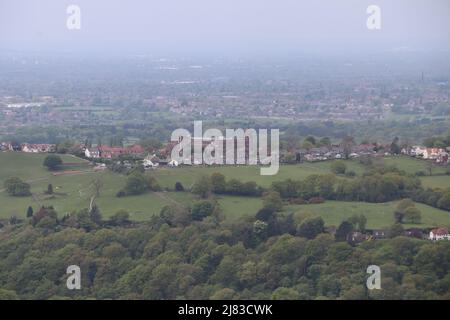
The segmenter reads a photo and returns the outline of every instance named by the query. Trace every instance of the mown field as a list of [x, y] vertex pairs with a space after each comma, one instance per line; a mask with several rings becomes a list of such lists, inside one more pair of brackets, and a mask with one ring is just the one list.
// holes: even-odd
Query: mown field
[[[0, 218], [6, 219], [13, 215], [24, 217], [29, 204], [36, 210], [41, 206], [53, 205], [60, 215], [89, 206], [90, 182], [96, 177], [100, 177], [103, 182], [103, 187], [97, 203], [104, 217], [110, 216], [120, 209], [127, 209], [134, 220], [140, 221], [149, 219], [153, 214], [157, 214], [163, 206], [176, 203], [186, 207], [196, 200], [189, 192], [170, 192], [148, 193], [143, 195], [119, 198], [115, 197], [117, 192], [125, 183], [125, 176], [110, 172], [93, 172], [90, 168], [83, 164], [84, 160], [66, 155], [62, 156], [64, 162], [81, 164], [63, 168], [66, 170], [83, 171], [76, 174], [55, 176], [41, 165], [46, 155], [2, 152], [0, 158]], [[234, 178], [244, 181], [254, 181], [267, 188], [272, 182], [289, 178], [302, 179], [311, 174], [329, 174], [331, 162], [321, 162], [319, 163], [306, 163], [282, 166], [277, 176], [261, 176], [257, 167], [236, 166], [232, 167], [194, 167], [160, 168], [152, 172], [163, 187], [173, 188], [175, 182], [179, 181], [187, 188], [202, 174], [208, 175], [214, 172], [221, 172], [229, 179]], [[343, 220], [356, 213], [366, 215], [369, 228], [379, 228], [391, 225], [393, 221], [392, 215], [396, 204], [395, 202], [379, 204], [328, 201], [324, 204], [287, 206], [283, 210], [301, 215], [319, 215], [323, 217], [327, 225], [337, 225]], [[221, 196], [217, 199], [226, 217], [232, 221], [244, 215], [253, 215], [263, 206], [260, 198]], [[12, 176], [17, 176], [30, 183], [33, 197], [11, 197], [2, 190], [4, 180]], [[420, 204], [416, 205], [422, 212], [422, 227], [441, 225], [450, 225], [450, 213]], [[384, 159], [385, 164], [394, 164], [411, 173], [427, 169], [424, 161], [403, 157]], [[450, 186], [448, 176], [437, 175], [422, 178], [424, 185], [440, 187]], [[348, 168], [360, 175], [364, 170], [363, 166], [356, 161], [346, 161]], [[52, 196], [43, 194], [50, 182], [53, 186], [56, 194]], [[442, 174], [444, 169], [438, 167], [433, 169], [433, 173]]]

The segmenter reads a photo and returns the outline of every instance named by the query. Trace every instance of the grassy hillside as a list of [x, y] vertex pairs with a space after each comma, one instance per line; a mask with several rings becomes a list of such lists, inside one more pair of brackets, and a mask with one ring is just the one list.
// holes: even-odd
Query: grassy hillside
[[[321, 216], [324, 220], [327, 226], [337, 226], [344, 220], [355, 214], [364, 214], [367, 219], [367, 227], [372, 229], [389, 227], [394, 223], [393, 214], [397, 205], [398, 201], [384, 203], [346, 202], [342, 201], [327, 201], [323, 204], [301, 205], [286, 205], [283, 211], [288, 212], [292, 212], [300, 216]], [[258, 198], [250, 198], [230, 196], [219, 197], [219, 202], [223, 211], [227, 218], [233, 220], [243, 215], [254, 215], [262, 206], [262, 201]], [[404, 227], [418, 227], [423, 228], [437, 226], [450, 226], [450, 212], [434, 208], [420, 203], [416, 203], [416, 207], [421, 211], [422, 216], [422, 220], [421, 224], [411, 225], [405, 224]]]
[[[88, 206], [90, 194], [89, 186], [93, 178], [100, 177], [104, 185], [97, 203], [104, 217], [108, 217], [120, 209], [127, 209], [135, 220], [147, 220], [152, 214], [157, 214], [164, 205], [177, 203], [186, 206], [190, 205], [196, 198], [188, 192], [169, 192], [149, 193], [138, 196], [117, 198], [115, 193], [125, 185], [125, 176], [110, 172], [84, 172], [77, 174], [55, 176], [41, 165], [46, 155], [40, 154], [10, 153], [0, 153], [0, 190], [5, 179], [12, 176], [17, 176], [29, 182], [34, 197], [12, 197], [0, 191], [0, 218], [8, 218], [13, 214], [23, 218], [29, 205], [36, 210], [43, 205], [53, 205], [60, 215]], [[321, 162], [319, 163], [306, 163], [282, 166], [277, 176], [261, 176], [257, 167], [238, 166], [234, 167], [195, 167], [161, 168], [152, 172], [163, 187], [173, 188], [176, 181], [180, 181], [187, 189], [199, 175], [221, 172], [229, 179], [234, 178], [244, 181], [254, 181], [261, 185], [268, 187], [272, 182], [289, 178], [301, 179], [311, 174], [321, 174], [330, 173], [331, 162]], [[328, 201], [324, 204], [314, 205], [288, 206], [284, 210], [322, 216], [328, 225], [336, 225], [355, 213], [367, 215], [369, 228], [377, 228], [391, 225], [393, 221], [392, 216], [396, 203], [377, 204]], [[225, 215], [232, 220], [244, 215], [254, 215], [262, 206], [262, 201], [258, 198], [227, 196], [219, 196], [218, 200]], [[417, 203], [417, 207], [422, 211], [423, 227], [438, 225], [450, 225], [450, 213]], [[425, 169], [425, 162], [405, 157], [384, 159], [386, 164], [395, 164], [409, 172]], [[448, 185], [448, 176], [423, 177], [424, 184], [432, 186]], [[348, 168], [360, 174], [365, 170], [357, 161], [346, 161]], [[63, 162], [82, 163], [84, 160], [63, 154]], [[52, 196], [45, 195], [44, 191], [50, 182], [53, 186], [56, 194]], [[63, 170], [89, 170], [87, 166], [74, 167]]]
[[[302, 205], [288, 206], [286, 210], [313, 216], [321, 216], [327, 225], [332, 225], [337, 226], [344, 220], [355, 214], [364, 214], [367, 219], [367, 228], [383, 228], [391, 226], [394, 222], [393, 214], [397, 205], [397, 201], [385, 203], [346, 202], [340, 201], [326, 201], [325, 203], [312, 205]], [[422, 219], [421, 224], [411, 225], [405, 224], [404, 227], [419, 227], [421, 228], [437, 226], [450, 226], [450, 212], [434, 208], [420, 203], [416, 203], [416, 207], [420, 210]]]
[[448, 175], [441, 175], [439, 176], [431, 176], [421, 177], [422, 184], [426, 187], [433, 188], [450, 188], [450, 176]]
[[[13, 152], [0, 152], [0, 187], [3, 186], [3, 182], [8, 178], [14, 176], [21, 178], [28, 181], [42, 178], [51, 175], [48, 171], [42, 164], [47, 154], [41, 154], [21, 153]], [[86, 162], [85, 160], [69, 155], [61, 155], [63, 162], [70, 163], [79, 163], [81, 164]], [[71, 168], [67, 167], [67, 170], [77, 168], [71, 167]]]
[[[155, 171], [155, 176], [164, 187], [173, 187], [177, 181], [181, 182], [184, 186], [189, 187], [200, 175], [204, 174], [209, 175], [214, 172], [218, 172], [224, 174], [229, 179], [238, 179], [244, 182], [249, 181], [253, 181], [262, 186], [268, 187], [274, 181], [284, 180], [289, 178], [294, 179], [303, 179], [307, 176], [313, 174], [324, 174], [331, 173], [330, 166], [332, 162], [322, 162], [318, 163], [304, 163], [296, 165], [287, 165], [281, 166], [277, 175], [271, 176], [261, 176], [259, 167], [253, 166], [236, 166], [196, 167], [161, 168]], [[361, 173], [363, 169], [359, 164], [352, 163], [352, 168], [356, 169]]]

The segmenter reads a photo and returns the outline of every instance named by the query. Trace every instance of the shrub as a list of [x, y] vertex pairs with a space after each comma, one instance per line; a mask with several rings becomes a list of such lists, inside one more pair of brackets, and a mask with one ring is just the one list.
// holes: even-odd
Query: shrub
[[121, 190], [117, 192], [116, 197], [125, 197], [126, 196], [126, 192], [123, 190]]
[[192, 219], [197, 221], [202, 220], [206, 217], [212, 214], [214, 209], [214, 205], [209, 201], [199, 201], [194, 204], [191, 211]]
[[175, 185], [175, 191], [182, 192], [180, 191], [184, 191], [184, 187], [180, 182], [176, 182]]
[[336, 174], [345, 174], [347, 168], [346, 164], [342, 161], [339, 160], [334, 162], [331, 165], [331, 171]]
[[325, 201], [325, 199], [321, 197], [313, 197], [309, 199], [309, 204], [317, 204], [324, 203]]
[[292, 204], [300, 205], [307, 204], [308, 202], [302, 198], [300, 197], [296, 198], [293, 198], [289, 200], [289, 203]]
[[4, 187], [6, 190], [6, 192], [12, 196], [30, 196], [31, 194], [30, 189], [30, 185], [29, 184], [24, 182], [20, 179], [15, 177], [14, 177], [7, 179], [4, 183]]
[[356, 175], [356, 173], [354, 171], [350, 170], [351, 171], [347, 171], [345, 174], [346, 177], [355, 177]]
[[43, 165], [49, 169], [50, 170], [55, 170], [59, 168], [59, 167], [63, 162], [60, 156], [56, 155], [48, 155], [44, 160]]

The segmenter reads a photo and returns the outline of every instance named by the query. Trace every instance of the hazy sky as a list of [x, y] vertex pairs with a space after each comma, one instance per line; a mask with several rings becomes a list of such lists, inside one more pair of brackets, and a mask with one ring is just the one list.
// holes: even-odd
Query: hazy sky
[[[296, 52], [379, 51], [406, 48], [417, 50], [450, 50], [450, 0], [444, 0], [223, 0], [8, 0], [0, 0], [0, 50], [53, 52], [144, 53], [248, 53]], [[67, 14], [66, 9], [69, 4], [77, 4], [81, 9], [81, 30], [69, 31], [66, 27]], [[381, 7], [381, 30], [368, 30], [366, 26], [367, 15], [366, 10], [371, 3]]]

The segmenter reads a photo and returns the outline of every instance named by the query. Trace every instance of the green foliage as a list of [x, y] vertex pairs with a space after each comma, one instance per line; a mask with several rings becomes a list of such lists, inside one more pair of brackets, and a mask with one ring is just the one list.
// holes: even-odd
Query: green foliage
[[123, 190], [119, 190], [119, 192], [115, 195], [118, 197], [122, 197], [128, 195], [139, 195], [144, 193], [148, 191], [160, 191], [161, 188], [157, 181], [154, 177], [150, 175], [146, 175], [138, 171], [136, 171], [127, 176], [126, 184]]
[[410, 206], [412, 207], [408, 207], [404, 212], [404, 218], [405, 222], [416, 224], [419, 224], [421, 220], [421, 211], [414, 206]]
[[353, 231], [354, 227], [354, 226], [351, 222], [347, 221], [343, 221], [339, 226], [336, 231], [335, 237], [337, 241], [346, 241], [347, 239], [348, 234]]
[[403, 200], [399, 202], [396, 209], [394, 213], [394, 218], [397, 224], [398, 223], [411, 223], [416, 224], [420, 223], [421, 219], [421, 214], [420, 210], [416, 208], [414, 202], [410, 199], [403, 199]]
[[3, 289], [0, 288], [0, 301], [3, 300], [18, 300], [19, 298], [17, 294], [14, 291]]
[[301, 297], [298, 291], [291, 288], [282, 287], [278, 287], [272, 294], [271, 299], [276, 300], [297, 300]]
[[144, 193], [147, 189], [147, 182], [144, 175], [139, 173], [134, 173], [130, 175], [127, 178], [126, 184], [124, 190], [128, 195], [138, 195]]
[[171, 205], [169, 206], [164, 206], [161, 210], [159, 215], [159, 219], [160, 217], [162, 223], [165, 223], [170, 226], [184, 226], [188, 225], [191, 221], [191, 215], [188, 211], [188, 210], [179, 206]]
[[112, 225], [117, 226], [122, 226], [130, 223], [130, 219], [129, 221], [130, 216], [128, 212], [125, 210], [119, 210], [112, 216], [111, 216], [109, 220]]
[[266, 193], [263, 195], [263, 202], [264, 208], [275, 211], [279, 211], [281, 210], [283, 206], [283, 202], [279, 193], [275, 191], [271, 191]]
[[220, 173], [216, 172], [215, 172], [211, 174], [211, 184], [212, 192], [219, 194], [225, 193], [226, 189], [226, 180], [224, 175]]
[[162, 143], [159, 140], [155, 139], [143, 139], [138, 142], [139, 145], [150, 152], [153, 152], [158, 150], [162, 147]]
[[191, 192], [199, 196], [204, 199], [208, 197], [211, 191], [211, 181], [209, 177], [205, 175], [203, 175], [196, 181], [195, 182], [192, 187]]
[[33, 215], [32, 220], [32, 225], [38, 227], [43, 228], [47, 228], [51, 229], [55, 227], [56, 227], [58, 221], [57, 214], [53, 207], [49, 206], [50, 207], [41, 207], [39, 211]]
[[446, 191], [448, 192], [444, 193], [437, 203], [437, 206], [445, 210], [449, 210], [450, 212], [450, 191]]
[[313, 218], [306, 218], [299, 226], [297, 231], [297, 235], [301, 237], [304, 237], [309, 239], [313, 239], [319, 234], [324, 232], [324, 222], [322, 218], [320, 217], [317, 217]]
[[184, 187], [181, 182], [176, 182], [175, 185], [175, 191], [180, 192], [184, 191]]
[[[283, 229], [273, 236], [269, 236], [270, 222], [244, 219], [235, 224], [223, 223], [212, 224], [210, 219], [177, 223], [177, 213], [187, 211], [172, 205], [163, 209], [158, 217], [149, 222], [129, 224], [127, 212], [119, 212], [107, 225], [85, 228], [92, 222], [87, 211], [82, 210], [65, 219], [64, 223], [53, 227], [49, 221], [56, 215], [51, 208], [42, 208], [38, 225], [19, 224], [13, 229], [3, 230], [0, 248], [0, 299], [235, 299], [388, 299], [444, 299], [449, 295], [450, 243], [446, 241], [433, 243], [404, 237], [366, 242], [356, 247], [335, 240], [330, 234], [311, 232], [308, 238], [287, 234]], [[65, 287], [66, 266], [75, 262], [80, 266], [83, 275], [82, 290], [69, 292]], [[367, 264], [379, 264], [383, 273], [382, 290], [377, 292], [365, 290]], [[69, 224], [71, 217], [77, 217], [77, 224]], [[303, 226], [317, 224], [303, 220]]]
[[388, 237], [391, 238], [395, 238], [395, 237], [404, 235], [404, 230], [403, 226], [399, 223], [395, 223], [397, 224], [392, 225], [388, 231]]
[[48, 155], [44, 160], [43, 165], [49, 169], [50, 170], [57, 170], [63, 162], [61, 157], [58, 155]]
[[4, 183], [4, 187], [7, 193], [12, 196], [20, 196], [18, 197], [25, 196], [30, 196], [31, 194], [30, 190], [30, 186], [29, 184], [24, 182], [20, 179], [16, 177], [12, 177], [7, 179]]
[[27, 218], [31, 218], [32, 217], [34, 212], [32, 207], [30, 205], [27, 210], [26, 216]]
[[341, 161], [336, 161], [331, 164], [331, 171], [336, 174], [345, 174], [347, 169], [345, 162]]
[[46, 194], [51, 195], [52, 195], [54, 191], [53, 190], [53, 186], [52, 184], [48, 184]]
[[273, 219], [275, 216], [275, 212], [274, 208], [268, 207], [264, 207], [258, 211], [255, 216], [257, 220], [265, 221], [269, 221]]
[[349, 218], [348, 221], [353, 225], [353, 229], [355, 229], [361, 232], [364, 232], [366, 228], [367, 220], [366, 216], [362, 214], [359, 215], [355, 214]]
[[201, 220], [208, 216], [209, 216], [213, 213], [214, 209], [214, 205], [212, 202], [208, 201], [199, 201], [193, 204], [191, 211], [192, 219], [195, 220]]

